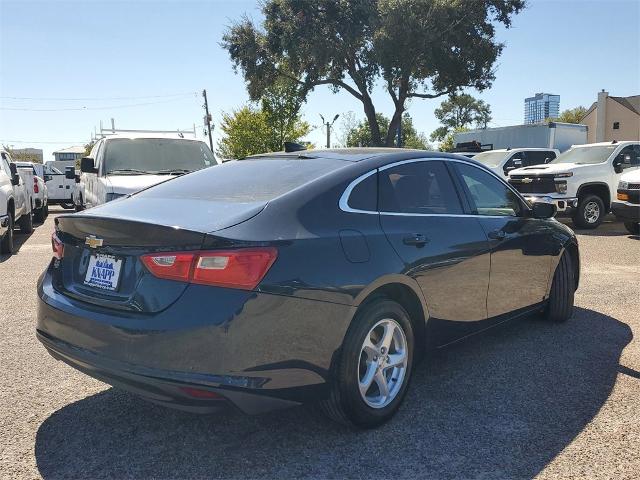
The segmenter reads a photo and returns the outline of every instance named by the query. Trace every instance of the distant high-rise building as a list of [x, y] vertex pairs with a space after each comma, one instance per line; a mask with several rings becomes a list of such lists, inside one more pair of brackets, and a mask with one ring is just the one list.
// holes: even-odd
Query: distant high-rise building
[[560, 96], [547, 93], [536, 93], [534, 97], [525, 98], [524, 124], [540, 123], [549, 118], [553, 119], [559, 117], [559, 110]]

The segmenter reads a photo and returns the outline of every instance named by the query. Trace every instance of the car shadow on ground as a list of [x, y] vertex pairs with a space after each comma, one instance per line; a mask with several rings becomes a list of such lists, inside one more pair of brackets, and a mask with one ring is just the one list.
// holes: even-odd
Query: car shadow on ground
[[639, 237], [628, 232], [624, 225], [624, 223], [616, 219], [617, 218], [610, 213], [596, 229], [585, 229], [577, 228], [568, 217], [562, 217], [556, 218], [562, 223], [570, 227], [576, 234], [590, 236], [599, 236], [603, 237], [614, 236], [626, 236], [632, 239], [639, 239]]
[[14, 230], [14, 245], [12, 254], [4, 254], [0, 255], [0, 264], [6, 261], [14, 255], [18, 254], [21, 248], [29, 239], [33, 234], [33, 232], [27, 234], [23, 233], [18, 230]]
[[157, 407], [119, 390], [109, 389], [59, 409], [43, 422], [36, 435], [35, 453], [40, 474], [45, 478], [75, 477], [90, 478], [119, 478], [270, 477], [372, 478], [381, 476], [451, 478], [533, 478], [582, 431], [608, 398], [618, 373], [634, 376], [639, 373], [618, 364], [622, 349], [633, 339], [630, 327], [613, 318], [591, 310], [577, 308], [573, 318], [565, 324], [550, 324], [535, 317], [514, 321], [434, 353], [417, 367], [404, 406], [393, 420], [377, 430], [355, 431], [331, 423], [309, 408], [298, 408], [255, 417], [239, 415], [198, 416]]

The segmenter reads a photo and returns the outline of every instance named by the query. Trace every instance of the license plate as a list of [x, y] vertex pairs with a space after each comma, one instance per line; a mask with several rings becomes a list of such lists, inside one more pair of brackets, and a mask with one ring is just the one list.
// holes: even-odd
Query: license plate
[[97, 255], [91, 255], [84, 283], [90, 286], [112, 291], [117, 289], [122, 260], [109, 255], [95, 254]]

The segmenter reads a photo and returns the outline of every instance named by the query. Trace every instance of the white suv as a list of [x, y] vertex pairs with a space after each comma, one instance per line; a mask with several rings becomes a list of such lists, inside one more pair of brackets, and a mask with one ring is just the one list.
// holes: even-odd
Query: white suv
[[623, 171], [638, 169], [640, 165], [640, 142], [636, 141], [612, 142], [575, 145], [548, 164], [517, 169], [510, 172], [508, 181], [530, 201], [547, 201], [555, 204], [559, 212], [565, 212], [571, 215], [574, 225], [579, 228], [597, 228], [610, 210]]

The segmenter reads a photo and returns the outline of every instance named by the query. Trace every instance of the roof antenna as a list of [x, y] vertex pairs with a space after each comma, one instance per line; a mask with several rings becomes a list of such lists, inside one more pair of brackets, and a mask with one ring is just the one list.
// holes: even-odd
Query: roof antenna
[[292, 142], [284, 142], [284, 151], [287, 153], [301, 151], [305, 151], [306, 147], [305, 146], [298, 143]]

